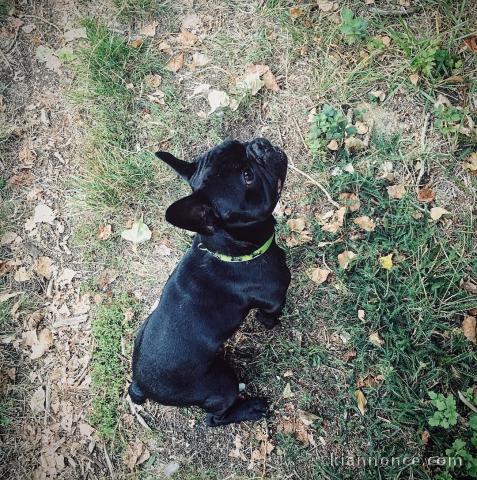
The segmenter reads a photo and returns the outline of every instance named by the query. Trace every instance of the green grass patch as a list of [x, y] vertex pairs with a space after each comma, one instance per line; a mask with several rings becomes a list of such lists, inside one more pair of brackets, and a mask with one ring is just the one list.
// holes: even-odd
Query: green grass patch
[[94, 395], [92, 406], [91, 421], [105, 438], [112, 438], [116, 430], [117, 423], [120, 413], [121, 398], [123, 394], [127, 364], [123, 358], [122, 345], [122, 339], [131, 330], [130, 317], [134, 312], [135, 303], [127, 296], [122, 294], [113, 298], [110, 302], [101, 305], [92, 310], [92, 334], [94, 341], [94, 351], [91, 364], [91, 376]]
[[[338, 198], [339, 192], [353, 192], [360, 196], [361, 206], [357, 213], [348, 213], [340, 242], [317, 248], [317, 243], [336, 241], [339, 235], [324, 232], [311, 215], [308, 220], [315, 242], [288, 250], [289, 262], [294, 274], [285, 315], [285, 324], [302, 332], [304, 340], [274, 338], [259, 355], [257, 366], [260, 380], [273, 386], [274, 394], [279, 397], [289, 379], [276, 380], [276, 373], [291, 369], [299, 372], [299, 383], [290, 382], [297, 398], [309, 400], [301, 407], [319, 413], [324, 421], [334, 415], [339, 418], [341, 433], [334, 441], [353, 442], [354, 455], [384, 457], [414, 455], [424, 460], [434, 455], [443, 457], [456, 439], [468, 437], [470, 410], [457, 400], [456, 410], [459, 421], [444, 428], [428, 423], [435, 409], [428, 392], [454, 397], [474, 386], [477, 353], [460, 329], [461, 321], [468, 310], [476, 306], [475, 298], [459, 286], [462, 278], [477, 278], [477, 267], [473, 235], [475, 224], [472, 218], [458, 221], [448, 230], [429, 220], [428, 207], [417, 203], [411, 193], [400, 200], [389, 199], [386, 189], [388, 182], [378, 178], [379, 166], [385, 161], [402, 156], [403, 141], [395, 137], [375, 137], [373, 146], [362, 166], [355, 158], [356, 173], [343, 173], [331, 179], [330, 187], [333, 198]], [[344, 363], [314, 338], [317, 317], [325, 321], [329, 331], [344, 339], [346, 349], [355, 349], [356, 357], [352, 363]], [[361, 418], [354, 397], [357, 379], [380, 375], [383, 380], [372, 386], [362, 388], [368, 402], [367, 414]], [[312, 266], [323, 265], [323, 257], [335, 273], [332, 281], [319, 287], [312, 285], [306, 273]], [[378, 474], [394, 479], [402, 467], [378, 466], [355, 472], [356, 478], [375, 478]], [[354, 217], [366, 215], [378, 221], [374, 232], [362, 232], [353, 222]], [[346, 249], [358, 254], [348, 271], [341, 269], [335, 259]], [[379, 257], [393, 254], [394, 267], [389, 272], [380, 266]], [[419, 465], [404, 470], [416, 478], [429, 478], [424, 468]], [[425, 448], [420, 441], [421, 432], [428, 429], [433, 440]], [[384, 344], [379, 348], [369, 341], [369, 336], [377, 331]], [[326, 465], [321, 463], [316, 467], [321, 474], [327, 473]], [[357, 319], [360, 308], [365, 312], [364, 321]], [[308, 200], [313, 208], [316, 200], [312, 195]], [[339, 370], [341, 377], [328, 374]], [[349, 475], [344, 466], [339, 474]], [[470, 440], [466, 448], [472, 455]]]
[[126, 19], [133, 19], [142, 18], [159, 12], [163, 7], [160, 0], [113, 0], [113, 3], [117, 9], [118, 15]]

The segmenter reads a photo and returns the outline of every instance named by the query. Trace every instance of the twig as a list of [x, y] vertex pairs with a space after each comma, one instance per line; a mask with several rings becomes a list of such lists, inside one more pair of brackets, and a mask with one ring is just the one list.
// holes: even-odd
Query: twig
[[385, 9], [374, 7], [370, 7], [369, 10], [370, 12], [378, 14], [384, 16], [394, 16], [409, 15], [417, 12], [419, 9], [418, 7], [414, 7], [406, 9], [407, 8]]
[[11, 71], [13, 74], [14, 72], [14, 70], [11, 64], [3, 51], [0, 48], [0, 53], [4, 61], [7, 66]]
[[301, 139], [306, 150], [307, 149], [308, 151], [308, 146], [302, 134], [301, 130], [295, 117], [293, 117], [293, 120], [295, 124], [296, 128]]
[[458, 391], [458, 395], [460, 400], [470, 409], [474, 412], [477, 413], [477, 408], [468, 401], [460, 391]]
[[295, 171], [300, 174], [306, 178], [313, 184], [316, 186], [323, 192], [327, 199], [329, 203], [330, 203], [337, 208], [340, 208], [340, 205], [332, 199], [332, 198], [328, 191], [324, 188], [322, 184], [321, 184], [309, 175], [304, 172], [292, 164], [291, 165], [290, 163], [289, 168]]
[[132, 412], [138, 421], [141, 426], [148, 431], [152, 430], [150, 426], [149, 426], [138, 412], [128, 394], [127, 399], [128, 403]]
[[103, 449], [106, 461], [107, 466], [110, 473], [110, 478], [113, 480], [115, 480], [115, 476], [113, 468], [112, 463], [108, 454], [105, 443], [104, 445], [103, 443]]
[[[428, 112], [425, 117], [423, 127], [421, 133], [420, 142], [421, 152], [423, 152], [425, 147], [425, 139], [427, 131], [429, 119], [430, 117], [430, 113]], [[424, 174], [425, 166], [425, 161], [422, 155], [421, 158], [421, 164], [420, 169], [416, 183], [416, 187], [418, 190], [420, 183], [421, 179]]]
[[56, 30], [62, 34], [63, 34], [63, 32], [58, 26], [47, 20], [42, 17], [35, 15], [27, 14], [24, 14], [20, 15], [20, 18], [34, 18], [38, 20], [42, 21], [47, 24], [51, 26], [56, 29]]

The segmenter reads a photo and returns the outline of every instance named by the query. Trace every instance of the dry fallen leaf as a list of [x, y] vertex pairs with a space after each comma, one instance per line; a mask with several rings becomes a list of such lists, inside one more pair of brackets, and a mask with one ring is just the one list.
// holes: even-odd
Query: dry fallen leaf
[[121, 237], [126, 240], [136, 244], [137, 243], [142, 243], [151, 239], [152, 233], [149, 227], [142, 221], [140, 220], [133, 223], [131, 229], [123, 230], [121, 233]]
[[50, 330], [46, 328], [41, 330], [37, 337], [37, 341], [30, 345], [32, 352], [30, 358], [33, 360], [40, 358], [50, 348], [53, 343], [53, 338]]
[[417, 74], [411, 74], [409, 77], [410, 80], [413, 85], [417, 85], [419, 81], [419, 75]]
[[472, 52], [476, 53], [477, 51], [477, 35], [471, 35], [463, 40], [468, 49]]
[[331, 233], [335, 233], [343, 226], [344, 218], [346, 213], [347, 207], [341, 207], [333, 213], [332, 217], [325, 223], [321, 227], [322, 230]]
[[358, 134], [363, 135], [367, 133], [368, 131], [368, 127], [365, 123], [360, 121], [356, 121], [355, 126], [356, 129]]
[[262, 75], [262, 77], [265, 87], [272, 91], [276, 92], [280, 91], [280, 88], [277, 82], [274, 74], [269, 70]]
[[17, 282], [25, 282], [31, 280], [32, 276], [32, 273], [24, 267], [21, 267], [15, 272], [14, 279]]
[[462, 324], [462, 330], [464, 335], [469, 341], [473, 343], [477, 343], [476, 334], [476, 317], [472, 316], [466, 316], [463, 321]]
[[339, 194], [339, 199], [342, 204], [349, 209], [350, 212], [355, 212], [359, 210], [361, 204], [360, 203], [359, 197], [354, 193], [348, 192], [343, 192]]
[[361, 309], [359, 309], [357, 313], [358, 317], [359, 320], [364, 321], [365, 321], [365, 310]]
[[156, 29], [159, 23], [157, 21], [153, 21], [153, 22], [147, 24], [140, 28], [139, 33], [142, 35], [150, 37], [154, 37], [156, 32]]
[[327, 145], [327, 148], [332, 151], [337, 151], [339, 149], [339, 145], [337, 141], [337, 140], [332, 139]]
[[318, 9], [324, 12], [330, 12], [338, 9], [340, 5], [336, 2], [334, 2], [326, 0], [318, 0]]
[[231, 102], [229, 95], [225, 91], [213, 89], [209, 91], [208, 96], [208, 100], [210, 107], [210, 111], [209, 109], [208, 115], [210, 115], [220, 108], [224, 108], [229, 106]]
[[349, 362], [351, 359], [356, 357], [357, 353], [358, 352], [354, 349], [346, 351], [341, 357], [340, 357], [343, 362]]
[[287, 383], [282, 393], [282, 397], [285, 399], [293, 397], [294, 395], [291, 389], [290, 383]]
[[178, 36], [178, 40], [182, 45], [187, 46], [192, 46], [198, 41], [198, 37], [195, 34], [184, 28], [182, 28], [180, 33]]
[[477, 282], [474, 281], [470, 279], [468, 280], [464, 280], [462, 279], [460, 283], [460, 287], [469, 292], [473, 294], [477, 294]]
[[159, 43], [158, 48], [160, 51], [164, 51], [166, 53], [170, 55], [172, 55], [172, 48], [170, 44], [165, 41], [163, 41]]
[[98, 239], [102, 241], [104, 241], [110, 238], [112, 233], [112, 226], [109, 224], [105, 225], [101, 225], [98, 230]]
[[45, 405], [45, 390], [40, 386], [34, 393], [30, 401], [30, 407], [34, 414], [35, 413], [39, 413], [43, 411], [44, 411]]
[[191, 69], [194, 69], [198, 67], [202, 67], [210, 63], [211, 59], [205, 54], [197, 52], [195, 52], [192, 56], [192, 61], [190, 65]]
[[294, 219], [290, 219], [287, 221], [287, 225], [291, 231], [299, 233], [305, 229], [306, 225], [305, 219], [301, 217]]
[[361, 216], [354, 219], [353, 222], [354, 223], [364, 230], [368, 232], [370, 232], [374, 231], [376, 227], [375, 223], [372, 219], [367, 216]]
[[292, 7], [289, 9], [290, 15], [293, 18], [297, 18], [302, 15], [303, 15], [303, 11], [302, 8], [298, 7]]
[[135, 443], [129, 444], [127, 448], [123, 458], [124, 462], [131, 471], [133, 471], [136, 465], [139, 465], [145, 461], [150, 457], [150, 454], [144, 443], [140, 441], [136, 441]]
[[50, 279], [52, 274], [52, 268], [53, 262], [51, 258], [45, 256], [41, 256], [36, 259], [33, 265], [33, 269], [38, 275], [47, 279]]
[[430, 435], [428, 431], [427, 430], [423, 430], [421, 434], [421, 438], [423, 445], [427, 445], [429, 441]]
[[338, 260], [340, 267], [344, 269], [344, 270], [348, 269], [348, 268], [350, 264], [357, 256], [354, 252], [350, 251], [344, 251], [338, 255]]
[[310, 242], [312, 239], [310, 232], [306, 228], [305, 218], [297, 218], [295, 219], [290, 219], [287, 221], [287, 225], [291, 231], [291, 235], [285, 238], [286, 243], [289, 247], [293, 247], [299, 245]]
[[318, 267], [311, 272], [310, 279], [315, 283], [319, 285], [325, 282], [331, 272], [330, 270], [326, 269], [322, 269]]
[[384, 345], [384, 342], [381, 337], [380, 337], [378, 332], [374, 332], [370, 334], [368, 338], [369, 342], [378, 347], [380, 347]]
[[469, 156], [463, 164], [464, 169], [468, 170], [471, 174], [477, 175], [477, 152], [474, 152]]
[[380, 257], [379, 260], [380, 266], [384, 269], [388, 270], [388, 271], [392, 270], [393, 266], [393, 260], [392, 262], [393, 253], [389, 254], [390, 255]]
[[417, 195], [417, 198], [419, 202], [424, 203], [429, 203], [433, 201], [434, 201], [436, 195], [433, 189], [428, 187], [427, 187], [420, 189]]
[[162, 76], [158, 74], [150, 74], [145, 77], [144, 80], [146, 84], [146, 85], [152, 89], [156, 89], [161, 85], [162, 81]]
[[41, 45], [36, 48], [35, 55], [40, 62], [44, 63], [47, 68], [56, 72], [60, 74], [62, 64], [55, 54], [54, 50], [45, 46]]
[[167, 63], [164, 68], [169, 71], [173, 72], [174, 73], [178, 72], [182, 67], [184, 63], [184, 54], [185, 53], [181, 52], [173, 56]]
[[370, 92], [370, 96], [371, 96], [379, 100], [382, 102], [385, 100], [386, 96], [386, 95], [383, 91], [379, 90], [374, 91]]
[[403, 198], [406, 192], [406, 187], [402, 184], [398, 184], [396, 185], [392, 185], [387, 187], [387, 191], [390, 198], [395, 199], [399, 199]]
[[319, 419], [320, 418], [316, 415], [302, 410], [298, 410], [298, 414], [299, 418], [303, 424], [307, 426], [311, 426], [315, 421]]
[[384, 375], [379, 375], [367, 374], [367, 375], [363, 377], [359, 377], [356, 382], [356, 387], [359, 388], [371, 388], [375, 387], [381, 383], [384, 379]]
[[44, 204], [40, 204], [35, 207], [34, 214], [32, 221], [34, 224], [39, 223], [47, 223], [52, 224], [56, 216], [52, 209], [48, 206]]
[[367, 401], [362, 391], [360, 390], [356, 390], [355, 392], [355, 396], [360, 413], [364, 416], [365, 414], [366, 409]]
[[432, 219], [432, 220], [436, 221], [440, 219], [443, 215], [448, 215], [451, 213], [450, 212], [443, 208], [439, 207], [432, 207], [430, 211], [430, 215]]

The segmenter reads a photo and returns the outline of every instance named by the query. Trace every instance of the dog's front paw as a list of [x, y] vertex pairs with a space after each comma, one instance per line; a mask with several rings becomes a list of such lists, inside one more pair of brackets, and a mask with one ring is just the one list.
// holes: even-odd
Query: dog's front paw
[[265, 418], [269, 416], [269, 412], [268, 405], [266, 400], [262, 398], [251, 398], [244, 401], [242, 405], [242, 409], [246, 412], [245, 415], [247, 420], [259, 420]]
[[258, 310], [255, 315], [255, 319], [264, 325], [264, 326], [267, 330], [271, 330], [272, 329], [279, 324], [279, 320], [278, 316], [274, 315], [268, 315], [262, 311]]

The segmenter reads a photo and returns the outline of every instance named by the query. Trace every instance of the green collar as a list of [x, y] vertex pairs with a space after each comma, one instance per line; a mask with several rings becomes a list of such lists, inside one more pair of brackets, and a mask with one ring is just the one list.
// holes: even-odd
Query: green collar
[[272, 244], [274, 239], [274, 232], [271, 237], [261, 246], [257, 249], [249, 254], [238, 256], [231, 256], [216, 252], [209, 251], [201, 242], [198, 246], [198, 248], [209, 253], [215, 257], [223, 261], [228, 262], [244, 262], [252, 260], [260, 256], [266, 252]]

